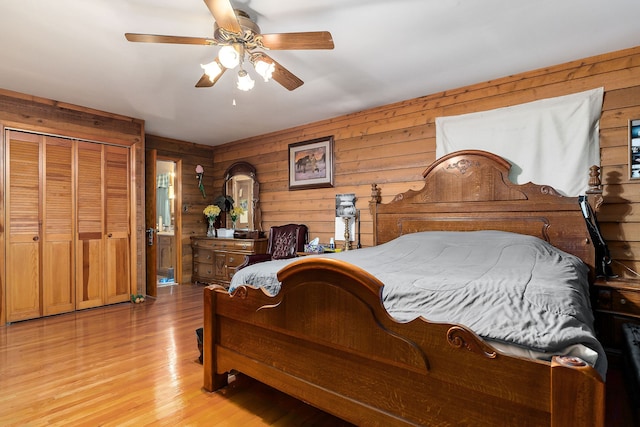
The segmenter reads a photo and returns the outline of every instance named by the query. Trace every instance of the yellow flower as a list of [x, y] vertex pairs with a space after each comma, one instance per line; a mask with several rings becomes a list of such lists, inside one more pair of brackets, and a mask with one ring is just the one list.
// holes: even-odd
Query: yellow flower
[[208, 205], [203, 211], [204, 215], [208, 217], [209, 218], [215, 218], [219, 215], [220, 211], [219, 207], [215, 205]]
[[230, 212], [230, 216], [232, 220], [232, 221], [236, 221], [237, 218], [245, 212], [245, 211], [242, 207], [238, 206], [236, 207], [234, 207]]

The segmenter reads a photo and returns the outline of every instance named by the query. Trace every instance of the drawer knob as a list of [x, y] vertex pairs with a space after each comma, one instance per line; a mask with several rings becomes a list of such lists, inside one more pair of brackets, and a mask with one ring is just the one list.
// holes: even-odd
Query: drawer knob
[[625, 303], [626, 305], [626, 299], [622, 298], [620, 300], [620, 304], [624, 305]]

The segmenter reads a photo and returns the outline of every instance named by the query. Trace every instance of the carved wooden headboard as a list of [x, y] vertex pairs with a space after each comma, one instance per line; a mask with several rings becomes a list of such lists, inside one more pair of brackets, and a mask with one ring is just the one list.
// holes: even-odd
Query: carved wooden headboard
[[594, 271], [595, 255], [577, 197], [564, 197], [551, 187], [529, 183], [521, 185], [513, 184], [508, 178], [511, 164], [495, 154], [478, 150], [463, 150], [444, 156], [427, 168], [423, 174], [425, 181], [424, 187], [417, 191], [412, 190], [399, 194], [389, 203], [381, 204], [377, 185], [372, 185], [372, 199], [370, 203], [374, 229], [374, 244], [384, 243], [401, 235], [415, 232], [440, 230], [449, 231], [502, 230], [540, 237], [562, 250], [578, 256]]

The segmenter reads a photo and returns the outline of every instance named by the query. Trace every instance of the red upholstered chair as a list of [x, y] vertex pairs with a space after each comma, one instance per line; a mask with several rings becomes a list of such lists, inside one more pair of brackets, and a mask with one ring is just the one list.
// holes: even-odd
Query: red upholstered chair
[[304, 252], [304, 246], [308, 241], [308, 227], [303, 224], [289, 224], [280, 226], [274, 226], [270, 229], [268, 241], [267, 253], [261, 254], [247, 255], [243, 264], [237, 268], [240, 269], [250, 265], [274, 259], [285, 259], [295, 257], [297, 252]]

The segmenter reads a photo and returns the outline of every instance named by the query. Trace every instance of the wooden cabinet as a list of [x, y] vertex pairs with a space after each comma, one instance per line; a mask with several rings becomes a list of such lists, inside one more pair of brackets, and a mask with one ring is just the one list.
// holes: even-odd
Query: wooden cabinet
[[594, 284], [594, 309], [596, 317], [596, 324], [598, 336], [603, 345], [609, 350], [615, 352], [619, 352], [622, 347], [623, 338], [621, 324], [628, 323], [640, 324], [640, 280], [622, 279], [610, 279], [608, 280], [597, 280]]
[[170, 276], [170, 269], [175, 268], [175, 263], [173, 250], [175, 237], [173, 234], [161, 233], [156, 234], [158, 239], [157, 251], [158, 263], [157, 270], [157, 274], [161, 276]]
[[129, 149], [17, 131], [8, 131], [6, 144], [7, 209], [6, 234], [6, 321], [11, 322], [128, 300], [130, 295], [129, 242], [130, 195], [129, 190]]
[[268, 239], [264, 238], [254, 239], [245, 239], [198, 237], [193, 236], [191, 240], [193, 264], [192, 283], [221, 284], [219, 285], [228, 286], [238, 266], [243, 263], [246, 255], [261, 253], [266, 253]]

